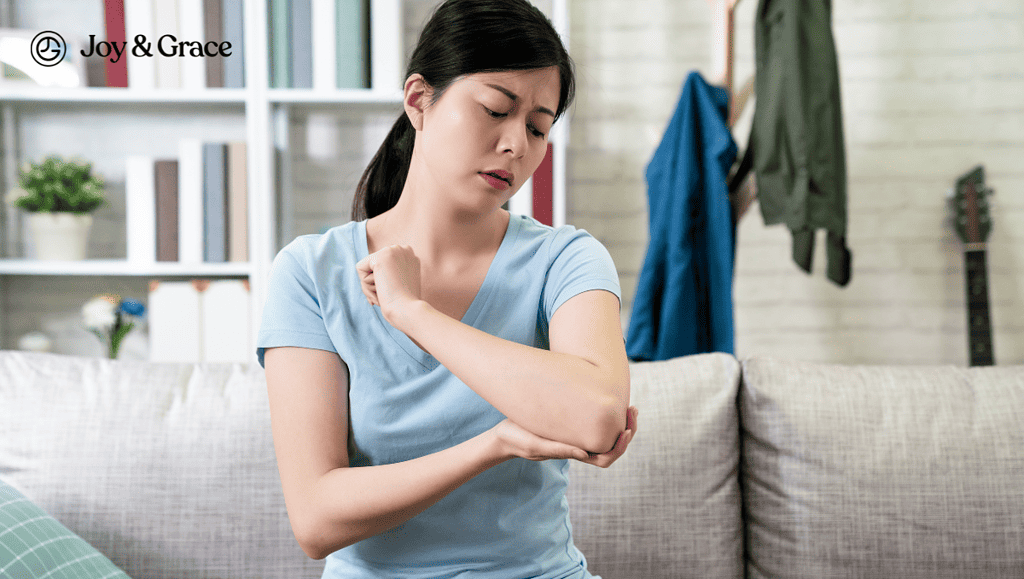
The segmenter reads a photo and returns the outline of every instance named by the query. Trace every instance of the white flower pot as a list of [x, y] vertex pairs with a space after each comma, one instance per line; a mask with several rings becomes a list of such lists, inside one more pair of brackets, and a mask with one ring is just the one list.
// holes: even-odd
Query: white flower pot
[[28, 230], [34, 250], [29, 257], [39, 260], [59, 260], [72, 261], [85, 259], [89, 231], [92, 224], [92, 216], [88, 214], [77, 214], [60, 212], [54, 213], [37, 212], [28, 214], [27, 219]]

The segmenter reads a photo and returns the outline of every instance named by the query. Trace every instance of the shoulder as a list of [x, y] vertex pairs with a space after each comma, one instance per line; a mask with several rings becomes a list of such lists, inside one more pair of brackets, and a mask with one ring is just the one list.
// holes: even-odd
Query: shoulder
[[549, 264], [565, 254], [578, 253], [608, 253], [602, 243], [586, 230], [567, 224], [556, 227], [544, 224], [531, 217], [513, 214], [512, 219], [521, 219], [521, 230], [519, 234], [519, 245], [524, 251], [528, 249], [546, 257]]
[[300, 235], [287, 244], [275, 257], [273, 267], [292, 267], [297, 266], [305, 270], [311, 275], [315, 272], [338, 267], [346, 267], [354, 264], [357, 251], [354, 235], [359, 222], [349, 222], [318, 234]]

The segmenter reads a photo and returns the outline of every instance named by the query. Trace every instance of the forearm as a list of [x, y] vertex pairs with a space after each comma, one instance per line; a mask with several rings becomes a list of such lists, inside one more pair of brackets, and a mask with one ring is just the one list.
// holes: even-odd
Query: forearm
[[495, 438], [485, 433], [460, 444], [432, 454], [404, 462], [377, 466], [337, 468], [320, 477], [313, 486], [304, 507], [307, 524], [300, 541], [309, 556], [320, 559], [337, 550], [390, 529], [414, 517], [477, 475], [507, 459]]
[[618, 433], [626, 427], [625, 413], [628, 400], [620, 400], [615, 378], [581, 357], [528, 346], [494, 336], [453, 319], [421, 300], [404, 309], [397, 319], [401, 330], [483, 398], [514, 422], [539, 436], [573, 445], [593, 453], [607, 452], [614, 444]]

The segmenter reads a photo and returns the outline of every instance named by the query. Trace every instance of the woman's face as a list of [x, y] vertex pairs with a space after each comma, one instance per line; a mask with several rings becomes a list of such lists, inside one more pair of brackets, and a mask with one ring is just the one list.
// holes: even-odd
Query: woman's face
[[558, 67], [535, 70], [481, 73], [464, 76], [452, 83], [437, 102], [423, 110], [417, 131], [414, 149], [424, 162], [426, 175], [440, 191], [452, 191], [459, 203], [470, 204], [479, 210], [502, 205], [532, 176], [544, 157], [560, 94]]

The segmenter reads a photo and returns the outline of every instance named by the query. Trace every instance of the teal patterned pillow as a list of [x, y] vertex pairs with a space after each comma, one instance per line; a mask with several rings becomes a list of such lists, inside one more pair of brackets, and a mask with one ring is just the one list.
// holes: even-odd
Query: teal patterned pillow
[[41, 509], [12, 487], [0, 480], [0, 577], [12, 579], [66, 578], [85, 579], [131, 579], [102, 554]]

